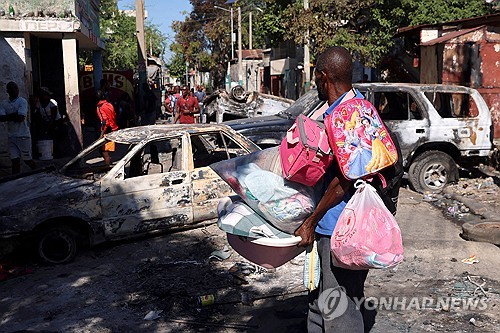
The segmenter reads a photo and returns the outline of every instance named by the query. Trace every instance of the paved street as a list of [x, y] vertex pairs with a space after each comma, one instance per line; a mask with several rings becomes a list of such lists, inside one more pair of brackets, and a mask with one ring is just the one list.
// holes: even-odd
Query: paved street
[[[224, 236], [214, 224], [205, 228], [110, 245], [83, 253], [70, 265], [51, 267], [33, 266], [35, 272], [0, 283], [0, 332], [15, 332], [21, 330], [57, 332], [245, 332], [304, 332], [307, 303], [307, 296], [302, 285], [302, 255], [272, 272], [246, 271], [250, 275], [239, 274], [242, 280], [230, 274], [229, 270], [246, 261], [234, 252], [226, 261], [208, 260], [212, 251], [221, 249], [227, 244]], [[460, 228], [445, 217], [440, 210], [423, 201], [420, 194], [405, 189], [401, 191], [398, 219], [403, 233], [405, 248], [405, 261], [396, 269], [370, 271], [365, 294], [375, 300], [401, 298], [393, 310], [374, 305], [376, 311], [375, 324], [370, 332], [498, 332], [500, 313], [500, 248], [487, 243], [468, 242], [459, 238]], [[420, 305], [425, 296], [435, 301], [448, 297], [464, 300], [473, 300], [472, 295], [484, 297], [485, 309], [464, 309], [460, 306]], [[208, 294], [215, 295], [215, 304], [199, 308], [196, 297]], [[461, 260], [475, 254], [480, 262], [472, 265], [463, 264]], [[156, 319], [149, 321], [143, 318], [151, 311], [161, 311]], [[409, 304], [411, 297], [417, 297], [416, 303]], [[483, 285], [483, 293], [473, 283]]]

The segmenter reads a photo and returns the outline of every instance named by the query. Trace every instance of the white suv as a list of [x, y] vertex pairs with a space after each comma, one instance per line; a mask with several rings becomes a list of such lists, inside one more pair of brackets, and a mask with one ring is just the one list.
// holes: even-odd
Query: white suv
[[[476, 161], [475, 157], [487, 157], [492, 151], [492, 122], [490, 112], [485, 102], [477, 90], [460, 86], [434, 84], [430, 85], [399, 83], [366, 83], [354, 85], [376, 106], [389, 129], [397, 135], [402, 150], [404, 167], [412, 187], [419, 192], [438, 192], [449, 182], [457, 179], [458, 175], [457, 163]], [[273, 116], [234, 120], [225, 123], [246, 136], [263, 148], [279, 144], [299, 113], [321, 121], [323, 112], [327, 107], [318, 99], [316, 90], [312, 90], [299, 98], [290, 108]]]
[[420, 192], [431, 191], [440, 191], [446, 183], [457, 179], [458, 173], [456, 162], [465, 161], [477, 157], [488, 157], [492, 150], [492, 122], [490, 112], [485, 102], [477, 90], [461, 86], [436, 84], [430, 85], [394, 83], [390, 84], [376, 83], [369, 83], [356, 85], [378, 109], [382, 118], [386, 124], [398, 137], [402, 151], [404, 166], [408, 173], [409, 180], [414, 189]]

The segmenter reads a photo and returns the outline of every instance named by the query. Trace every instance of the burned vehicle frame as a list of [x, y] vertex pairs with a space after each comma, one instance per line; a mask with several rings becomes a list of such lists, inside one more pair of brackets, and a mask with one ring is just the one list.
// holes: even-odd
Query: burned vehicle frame
[[[440, 192], [448, 182], [456, 180], [458, 176], [458, 164], [470, 164], [487, 158], [492, 152], [493, 129], [490, 111], [484, 100], [477, 90], [461, 86], [433, 84], [383, 83], [365, 83], [353, 85], [358, 89], [375, 105], [388, 128], [397, 136], [402, 150], [404, 167], [412, 188], [420, 192]], [[289, 109], [272, 116], [229, 121], [224, 123], [246, 136], [263, 148], [279, 144], [296, 118], [300, 114], [322, 121], [326, 103], [318, 99], [316, 89], [301, 96]]]
[[245, 90], [239, 85], [232, 88], [229, 93], [225, 90], [219, 90], [208, 96], [204, 102], [204, 112], [208, 121], [213, 122], [220, 123], [227, 120], [245, 118], [249, 118], [272, 115], [284, 110], [291, 106], [294, 102], [293, 100], [253, 91], [251, 92]]
[[[253, 152], [259, 149], [254, 143], [222, 124], [200, 125], [159, 125], [129, 128], [108, 134], [85, 149], [58, 171], [42, 171], [1, 183], [0, 188], [5, 198], [0, 204], [0, 250], [7, 251], [12, 248], [12, 244], [29, 238], [35, 244], [37, 253], [44, 262], [52, 264], [66, 263], [72, 260], [81, 246], [93, 246], [106, 241], [130, 238], [141, 235], [198, 226], [202, 222], [217, 218], [217, 205], [220, 198], [233, 194], [231, 188], [208, 167], [212, 163]], [[105, 143], [114, 146], [111, 165], [106, 165], [99, 150]]]

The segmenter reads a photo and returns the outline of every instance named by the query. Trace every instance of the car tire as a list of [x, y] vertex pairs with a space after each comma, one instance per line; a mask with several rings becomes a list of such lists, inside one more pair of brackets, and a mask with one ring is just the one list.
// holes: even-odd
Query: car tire
[[52, 227], [41, 231], [38, 236], [37, 248], [38, 256], [44, 263], [53, 265], [70, 263], [75, 257], [78, 249], [77, 236], [76, 232], [70, 228], [60, 226], [62, 227]]
[[239, 102], [245, 102], [247, 98], [247, 95], [244, 89], [241, 85], [237, 85], [230, 90], [230, 97]]
[[427, 151], [416, 157], [410, 166], [408, 175], [411, 187], [416, 191], [421, 193], [430, 192], [441, 192], [446, 184], [456, 180], [458, 176], [458, 169], [455, 162], [451, 156], [441, 151], [431, 150], [432, 151]]
[[500, 246], [500, 221], [480, 221], [478, 222], [467, 222], [462, 225], [462, 237], [467, 240], [483, 242], [488, 242]]

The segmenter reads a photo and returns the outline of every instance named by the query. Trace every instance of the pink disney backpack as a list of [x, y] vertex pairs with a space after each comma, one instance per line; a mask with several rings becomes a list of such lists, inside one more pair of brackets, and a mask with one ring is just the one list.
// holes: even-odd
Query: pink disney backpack
[[348, 179], [355, 180], [370, 175], [374, 174], [383, 169], [396, 163], [398, 159], [397, 150], [387, 130], [374, 106], [367, 100], [360, 98], [355, 98], [345, 101], [334, 108], [332, 112], [325, 117], [325, 125], [330, 145], [334, 152], [343, 175]]

